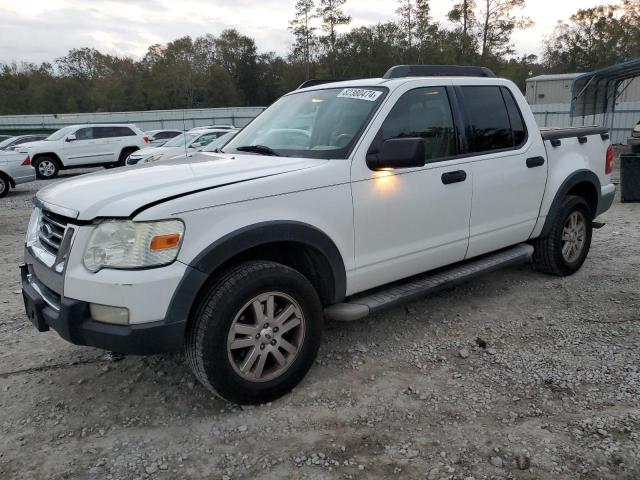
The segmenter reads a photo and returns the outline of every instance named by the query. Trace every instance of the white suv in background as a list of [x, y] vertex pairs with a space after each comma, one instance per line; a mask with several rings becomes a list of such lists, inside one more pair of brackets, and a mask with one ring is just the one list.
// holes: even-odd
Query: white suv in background
[[113, 167], [123, 165], [125, 160], [132, 152], [144, 147], [146, 143], [143, 132], [134, 125], [120, 124], [102, 124], [98, 125], [77, 125], [64, 127], [51, 135], [44, 140], [30, 143], [20, 148], [20, 153], [27, 153], [30, 157], [38, 177], [45, 179], [55, 178], [62, 169], [97, 166]]

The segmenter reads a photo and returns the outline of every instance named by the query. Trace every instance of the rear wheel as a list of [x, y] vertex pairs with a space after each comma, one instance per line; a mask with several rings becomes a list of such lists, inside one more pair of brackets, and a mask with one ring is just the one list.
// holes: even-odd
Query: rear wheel
[[39, 157], [32, 163], [36, 171], [37, 178], [42, 179], [50, 179], [54, 178], [58, 175], [59, 171], [59, 167], [58, 162], [54, 158], [48, 157]]
[[7, 177], [3, 176], [5, 175], [0, 175], [0, 198], [5, 197], [8, 193], [10, 189], [10, 183]]
[[546, 237], [538, 239], [535, 244], [535, 250], [533, 259], [535, 269], [561, 276], [571, 275], [580, 269], [589, 252], [592, 236], [592, 225], [591, 212], [585, 200], [580, 197], [570, 196], [563, 201], [557, 216], [553, 219], [552, 228]]
[[321, 305], [317, 294], [310, 282], [297, 271], [275, 262], [257, 261], [237, 265], [209, 286], [191, 321], [186, 337], [186, 357], [194, 373], [204, 386], [228, 401], [246, 404], [264, 403], [284, 395], [299, 383], [313, 364], [321, 341], [323, 322]]

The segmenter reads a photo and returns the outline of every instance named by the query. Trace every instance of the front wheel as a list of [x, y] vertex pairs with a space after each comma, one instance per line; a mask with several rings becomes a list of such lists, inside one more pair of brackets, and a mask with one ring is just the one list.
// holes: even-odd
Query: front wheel
[[578, 271], [586, 259], [589, 251], [592, 237], [592, 216], [588, 205], [583, 198], [575, 196], [568, 196], [561, 205], [558, 213], [553, 220], [552, 228], [547, 236], [536, 241], [533, 259], [534, 266], [537, 270], [561, 276], [568, 276]]
[[276, 399], [288, 392], [299, 383], [313, 364], [321, 342], [323, 319], [321, 306], [317, 293], [307, 278], [295, 270], [281, 264], [265, 261], [241, 263], [232, 268], [207, 288], [190, 322], [185, 343], [187, 360], [196, 376], [204, 386], [228, 401], [244, 404], [264, 403]]
[[55, 159], [48, 157], [40, 157], [33, 162], [33, 165], [36, 171], [37, 178], [42, 179], [53, 179], [58, 175], [59, 171], [59, 167], [58, 163]]

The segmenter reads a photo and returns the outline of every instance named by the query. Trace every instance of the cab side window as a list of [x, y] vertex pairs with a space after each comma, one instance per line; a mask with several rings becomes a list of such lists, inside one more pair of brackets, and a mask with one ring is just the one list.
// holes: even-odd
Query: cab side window
[[463, 95], [463, 104], [467, 114], [469, 143], [470, 153], [480, 153], [513, 148], [514, 141], [508, 113], [502, 94], [498, 86], [462, 86], [461, 90]]
[[505, 87], [501, 87], [502, 94], [507, 107], [507, 109], [513, 133], [514, 143], [514, 147], [518, 148], [524, 144], [527, 138], [527, 132], [525, 123], [520, 110], [513, 95], [509, 89]]
[[445, 87], [428, 87], [426, 88], [418, 88], [405, 93], [396, 103], [382, 125], [379, 137], [383, 141], [395, 138], [422, 138], [425, 144], [425, 159], [427, 163], [457, 155], [456, 139], [454, 123], [448, 96]]
[[80, 129], [75, 132], [76, 140], [89, 140], [94, 138], [93, 132], [93, 128], [82, 128]]

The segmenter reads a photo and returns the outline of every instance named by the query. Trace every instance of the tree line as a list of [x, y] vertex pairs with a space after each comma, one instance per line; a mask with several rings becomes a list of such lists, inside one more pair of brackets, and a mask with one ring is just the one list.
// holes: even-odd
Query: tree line
[[296, 0], [294, 16], [289, 23], [293, 40], [287, 55], [259, 51], [254, 40], [234, 29], [225, 30], [218, 36], [183, 37], [167, 43], [152, 45], [141, 59], [106, 54], [91, 48], [75, 48], [53, 62], [0, 64], [0, 114], [57, 113], [267, 105], [308, 78], [346, 79], [381, 76], [390, 66], [407, 63], [483, 65], [493, 69], [497, 74], [512, 79], [523, 89], [526, 78], [536, 74], [586, 71], [640, 56], [640, 0], [623, 0], [619, 4], [580, 9], [566, 21], [561, 21], [551, 36], [544, 40], [544, 56], [517, 55], [513, 41], [514, 32], [532, 27], [532, 20], [520, 14], [526, 0], [452, 0], [447, 24], [433, 20], [430, 0], [398, 0], [395, 20], [348, 29], [352, 18], [344, 12], [347, 0]]

